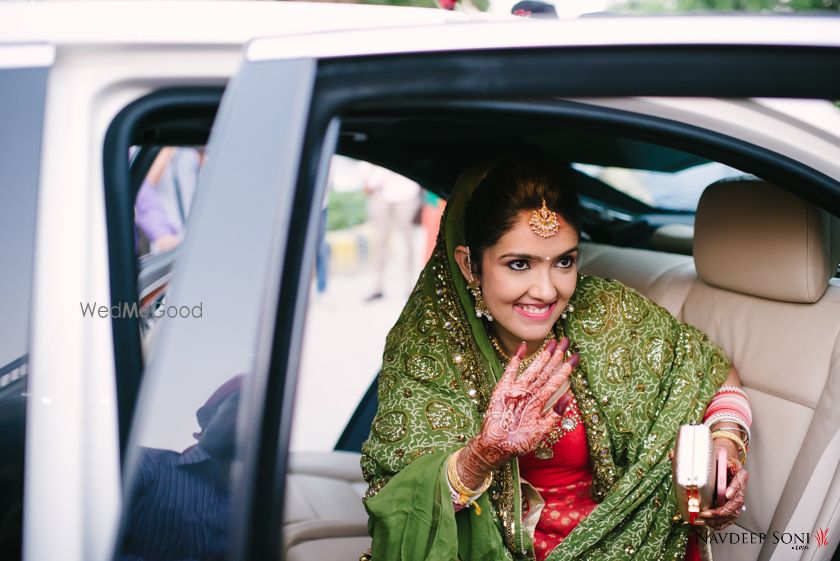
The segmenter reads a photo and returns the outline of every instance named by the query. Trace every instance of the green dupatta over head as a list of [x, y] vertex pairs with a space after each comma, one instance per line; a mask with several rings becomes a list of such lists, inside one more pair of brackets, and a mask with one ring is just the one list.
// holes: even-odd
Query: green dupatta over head
[[[362, 468], [369, 487], [365, 497], [374, 561], [419, 560], [489, 560], [534, 558], [532, 539], [522, 522], [523, 493], [516, 459], [495, 473], [492, 488], [478, 499], [481, 515], [474, 509], [454, 510], [446, 475], [446, 458], [479, 431], [489, 397], [503, 369], [490, 343], [483, 321], [475, 316], [474, 305], [454, 258], [454, 248], [464, 243], [464, 213], [470, 195], [490, 168], [486, 165], [463, 172], [446, 207], [434, 253], [421, 274], [400, 317], [387, 338], [378, 385], [378, 408], [369, 438], [362, 447]], [[572, 377], [572, 387], [584, 420], [593, 473], [592, 496], [599, 504], [549, 556], [549, 560], [596, 559], [683, 559], [689, 528], [675, 519], [676, 509], [671, 488], [671, 466], [668, 455], [680, 424], [701, 421], [706, 407], [731, 367], [725, 356], [702, 332], [675, 319], [668, 312], [635, 291], [616, 282], [581, 275], [572, 301], [575, 311], [555, 326], [557, 334], [565, 332], [582, 357]]]

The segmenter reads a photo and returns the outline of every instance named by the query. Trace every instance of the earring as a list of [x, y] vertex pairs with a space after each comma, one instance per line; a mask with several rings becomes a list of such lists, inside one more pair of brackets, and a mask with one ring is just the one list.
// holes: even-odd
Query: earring
[[574, 308], [571, 304], [567, 304], [566, 308], [564, 310], [560, 315], [561, 319], [567, 319], [568, 315], [574, 312]]
[[467, 284], [469, 290], [472, 294], [475, 300], [475, 313], [477, 318], [485, 317], [487, 320], [492, 322], [494, 319], [487, 307], [484, 301], [480, 286], [478, 282], [473, 276], [471, 262], [470, 251], [468, 247], [467, 248], [466, 261], [469, 272], [469, 278]]

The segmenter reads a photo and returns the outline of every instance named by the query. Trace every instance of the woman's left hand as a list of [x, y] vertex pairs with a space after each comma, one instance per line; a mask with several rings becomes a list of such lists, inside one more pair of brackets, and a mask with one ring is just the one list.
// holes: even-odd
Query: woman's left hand
[[730, 441], [722, 439], [715, 439], [715, 457], [719, 448], [724, 448], [727, 452], [730, 481], [726, 491], [726, 504], [713, 509], [707, 509], [700, 512], [695, 522], [695, 526], [708, 526], [716, 530], [721, 530], [733, 524], [742, 513], [745, 502], [746, 492], [746, 486], [749, 475], [738, 459], [738, 451], [736, 446]]

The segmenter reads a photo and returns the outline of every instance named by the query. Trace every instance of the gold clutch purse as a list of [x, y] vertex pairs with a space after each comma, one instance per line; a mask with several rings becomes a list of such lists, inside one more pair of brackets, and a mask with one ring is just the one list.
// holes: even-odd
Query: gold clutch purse
[[673, 463], [673, 485], [677, 506], [683, 519], [693, 524], [699, 512], [707, 507], [712, 509], [716, 483], [712, 438], [708, 426], [702, 425], [682, 425], [679, 429], [675, 444]]

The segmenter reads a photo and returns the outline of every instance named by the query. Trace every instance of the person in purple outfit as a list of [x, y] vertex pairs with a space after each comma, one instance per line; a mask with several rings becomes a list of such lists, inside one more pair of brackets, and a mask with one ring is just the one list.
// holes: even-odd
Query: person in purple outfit
[[137, 225], [149, 241], [151, 252], [162, 251], [174, 247], [178, 242], [177, 230], [168, 220], [160, 201], [160, 196], [156, 191], [152, 182], [148, 178], [143, 181], [135, 203], [135, 220]]
[[151, 252], [165, 251], [178, 245], [183, 237], [203, 158], [203, 150], [189, 147], [168, 147], [162, 149], [149, 171], [139, 190], [135, 205], [135, 220], [139, 229], [149, 242]]

